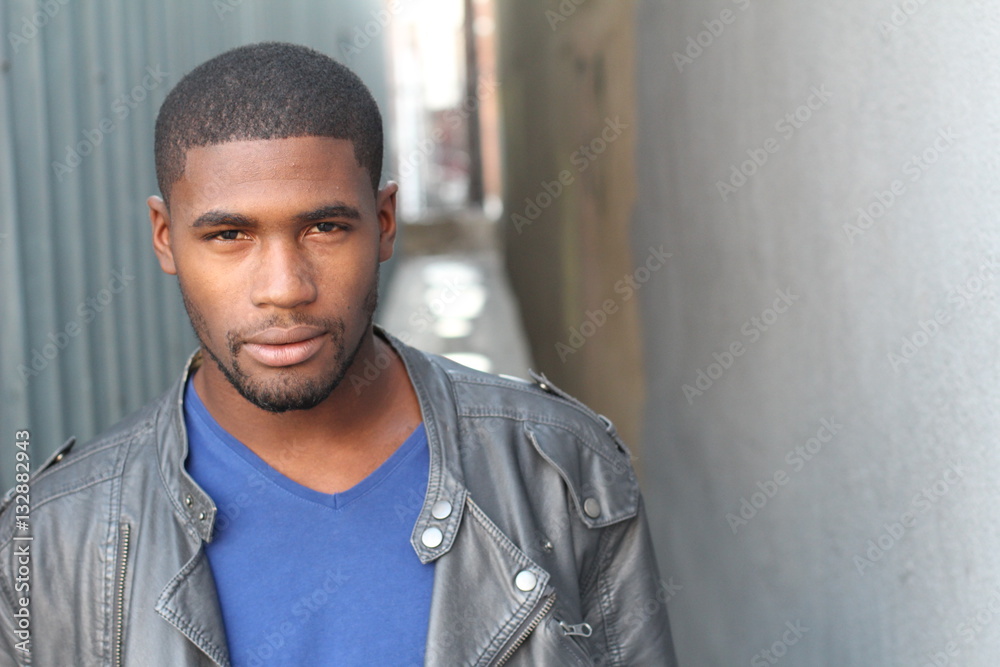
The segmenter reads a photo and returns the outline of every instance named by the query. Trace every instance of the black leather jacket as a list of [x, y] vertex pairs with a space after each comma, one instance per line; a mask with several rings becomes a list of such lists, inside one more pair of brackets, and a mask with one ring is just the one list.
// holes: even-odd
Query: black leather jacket
[[[427, 665], [676, 665], [666, 609], [639, 490], [628, 453], [611, 424], [537, 375], [534, 383], [484, 374], [410, 348], [380, 331], [403, 358], [420, 403], [430, 450], [428, 489], [410, 541], [422, 562], [436, 561], [426, 654]], [[230, 665], [227, 644], [211, 571], [202, 545], [211, 540], [218, 509], [184, 470], [187, 444], [182, 405], [184, 380], [201, 359], [196, 353], [175, 385], [164, 395], [83, 447], [67, 443], [30, 482], [30, 540], [17, 540], [13, 488], [0, 507], [0, 665], [70, 666], [74, 665], [137, 666]], [[24, 570], [18, 570], [26, 548], [30, 554], [30, 657], [16, 647], [23, 635]]]

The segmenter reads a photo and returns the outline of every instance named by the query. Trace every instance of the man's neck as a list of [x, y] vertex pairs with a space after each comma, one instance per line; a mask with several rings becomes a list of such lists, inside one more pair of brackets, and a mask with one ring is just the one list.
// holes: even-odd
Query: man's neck
[[[421, 421], [420, 407], [403, 362], [390, 345], [369, 329], [357, 354], [342, 381], [324, 401], [312, 409], [272, 413], [257, 407], [241, 396], [216, 366], [206, 360], [192, 378], [196, 390], [209, 412], [223, 428], [277, 470], [305, 486], [329, 493], [345, 490], [360, 481], [391, 455]], [[363, 369], [384, 368], [372, 380], [364, 376]], [[351, 380], [365, 377], [363, 386]]]

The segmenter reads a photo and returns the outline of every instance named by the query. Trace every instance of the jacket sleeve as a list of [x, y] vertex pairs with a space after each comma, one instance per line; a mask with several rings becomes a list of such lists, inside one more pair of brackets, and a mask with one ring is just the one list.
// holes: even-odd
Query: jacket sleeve
[[595, 664], [603, 666], [636, 665], [673, 667], [677, 665], [667, 611], [667, 603], [674, 590], [673, 583], [661, 581], [654, 553], [643, 502], [640, 497], [636, 516], [603, 529], [598, 549], [599, 555], [592, 572], [585, 583], [584, 594], [587, 621], [593, 627], [593, 637], [600, 651]]

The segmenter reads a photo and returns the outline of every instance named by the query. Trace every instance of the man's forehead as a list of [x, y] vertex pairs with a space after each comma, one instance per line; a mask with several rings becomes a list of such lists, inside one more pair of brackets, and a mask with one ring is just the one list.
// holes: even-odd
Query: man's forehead
[[241, 140], [189, 148], [185, 153], [185, 166], [181, 179], [199, 180], [212, 175], [224, 176], [228, 178], [250, 178], [287, 177], [310, 178], [321, 177], [325, 173], [337, 173], [346, 174], [363, 168], [357, 162], [352, 141], [329, 137], [307, 136], [275, 139]]
[[273, 186], [278, 183], [280, 192], [289, 195], [311, 191], [314, 196], [329, 195], [333, 189], [340, 199], [355, 200], [354, 205], [361, 205], [371, 191], [368, 171], [357, 162], [353, 144], [350, 140], [327, 137], [308, 136], [277, 139], [235, 141], [191, 148], [185, 154], [185, 170], [174, 184], [171, 191], [172, 208], [175, 201], [181, 210], [194, 214], [217, 205], [235, 196], [241, 198], [275, 192]]
[[351, 140], [310, 136], [281, 139], [264, 139], [233, 141], [188, 149], [183, 172], [171, 189], [171, 212], [179, 220], [193, 220], [211, 210], [282, 216], [303, 213], [335, 201], [365, 211], [374, 205], [368, 171], [358, 163]]

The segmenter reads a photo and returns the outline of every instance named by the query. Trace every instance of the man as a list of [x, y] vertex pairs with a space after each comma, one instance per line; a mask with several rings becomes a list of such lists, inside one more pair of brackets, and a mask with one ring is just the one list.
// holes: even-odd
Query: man
[[[194, 69], [169, 93], [157, 118], [155, 147], [160, 197], [148, 199], [154, 249], [162, 270], [176, 277], [200, 347], [172, 389], [86, 446], [67, 445], [31, 483], [30, 662], [35, 665], [673, 665], [673, 649], [645, 516], [629, 455], [611, 424], [536, 375], [534, 384], [483, 374], [408, 347], [374, 325], [379, 264], [391, 257], [396, 229], [396, 184], [379, 188], [382, 154], [381, 116], [368, 90], [352, 72], [313, 50], [286, 44], [259, 44], [232, 50]], [[29, 663], [21, 632], [16, 526], [9, 510], [0, 519], [0, 653], [5, 663]], [[355, 383], [370, 366], [383, 369], [376, 379]]]

